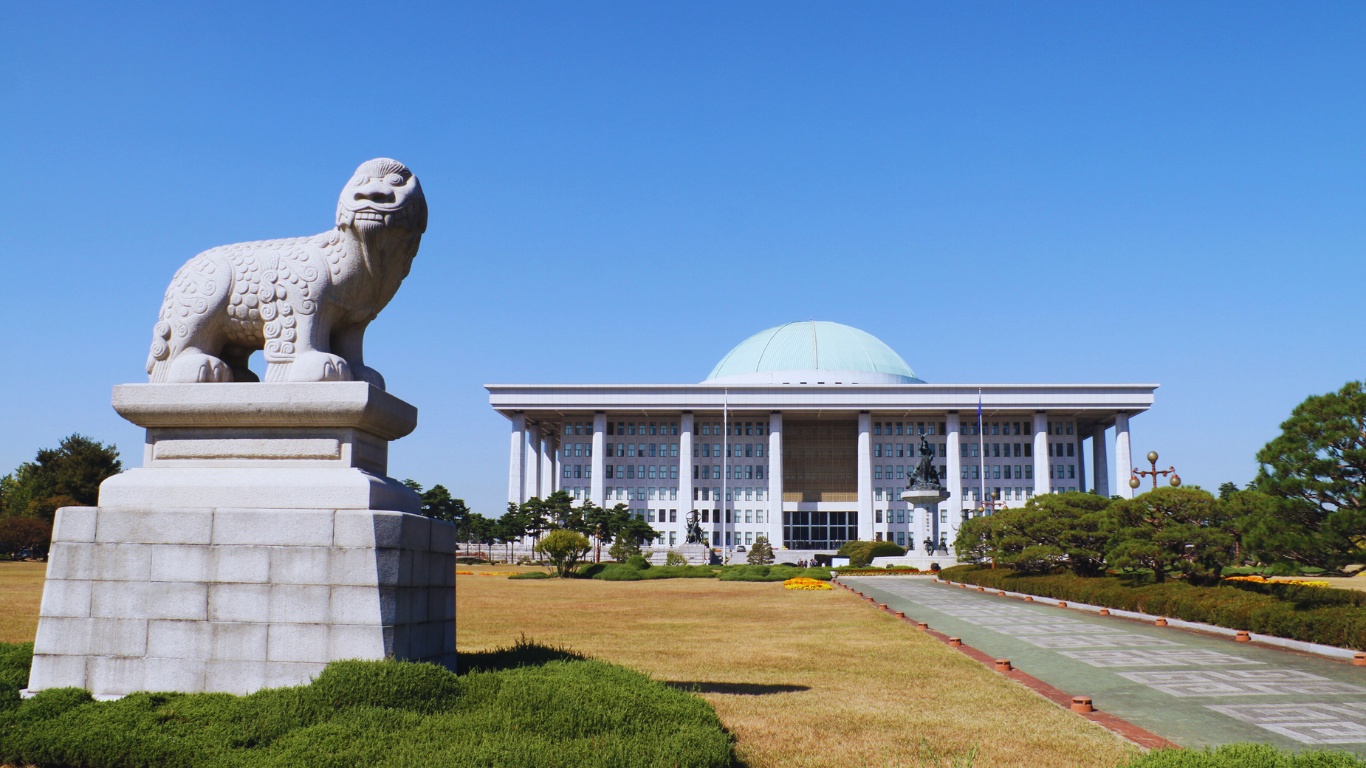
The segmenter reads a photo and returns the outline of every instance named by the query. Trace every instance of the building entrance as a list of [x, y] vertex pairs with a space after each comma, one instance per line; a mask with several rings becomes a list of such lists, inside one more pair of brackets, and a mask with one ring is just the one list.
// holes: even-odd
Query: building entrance
[[783, 513], [784, 531], [784, 546], [789, 549], [837, 550], [846, 542], [858, 539], [858, 513], [854, 511], [796, 511]]

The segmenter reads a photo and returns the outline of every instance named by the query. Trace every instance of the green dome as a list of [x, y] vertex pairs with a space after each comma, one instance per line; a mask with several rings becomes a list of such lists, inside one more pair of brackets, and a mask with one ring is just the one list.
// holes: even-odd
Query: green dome
[[765, 330], [746, 339], [729, 352], [712, 370], [706, 381], [713, 383], [826, 384], [906, 384], [923, 383], [897, 353], [877, 338], [857, 328], [827, 321], [807, 321], [786, 324]]

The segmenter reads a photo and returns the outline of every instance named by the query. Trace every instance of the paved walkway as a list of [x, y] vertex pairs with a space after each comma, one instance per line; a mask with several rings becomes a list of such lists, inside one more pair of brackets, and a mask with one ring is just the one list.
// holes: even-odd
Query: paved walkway
[[1331, 748], [1366, 755], [1366, 668], [1312, 656], [1113, 617], [1108, 617], [936, 584], [926, 577], [877, 577], [839, 579], [884, 604], [994, 657], [1010, 659], [1015, 667], [1068, 693], [1093, 697], [1095, 707], [1184, 746], [1194, 747], [1240, 741], [1265, 742], [1292, 749]]

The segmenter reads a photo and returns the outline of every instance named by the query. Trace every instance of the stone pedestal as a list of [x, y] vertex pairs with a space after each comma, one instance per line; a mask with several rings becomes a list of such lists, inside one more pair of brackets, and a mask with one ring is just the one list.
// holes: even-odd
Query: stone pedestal
[[148, 430], [143, 465], [104, 482], [98, 508], [69, 507], [58, 511], [28, 691], [71, 686], [85, 688], [100, 698], [144, 690], [251, 692], [260, 688], [305, 684], [332, 660], [396, 658], [448, 663], [454, 659], [454, 526], [417, 515], [419, 500], [413, 492], [387, 476], [387, 444], [416, 427], [415, 408], [363, 382], [127, 385], [115, 388], [114, 405], [121, 415]]

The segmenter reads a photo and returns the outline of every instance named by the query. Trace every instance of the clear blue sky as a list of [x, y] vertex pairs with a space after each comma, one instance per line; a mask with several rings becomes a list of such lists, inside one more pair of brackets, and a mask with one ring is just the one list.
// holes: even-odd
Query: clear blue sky
[[1, 238], [0, 312], [8, 364], [0, 389], [0, 472], [76, 430], [119, 445], [128, 464], [139, 464], [141, 434], [108, 407], [113, 384], [146, 380], [142, 368], [161, 296], [175, 268], [203, 248], [244, 240], [312, 234], [330, 227], [337, 193], [358, 162], [381, 154], [404, 160], [423, 180], [432, 220], [411, 277], [368, 334], [367, 361], [385, 374], [391, 391], [420, 407], [419, 431], [392, 447], [391, 474], [446, 485], [487, 515], [504, 506], [508, 424], [488, 408], [485, 382], [698, 382], [730, 347], [755, 331], [798, 318], [850, 323], [884, 339], [928, 382], [1158, 382], [1157, 406], [1133, 422], [1136, 455], [1155, 448], [1193, 484], [1249, 480], [1255, 455], [1298, 401], [1363, 376], [1366, 227], [1366, 5], [1358, 3], [483, 3], [321, 4], [293, 8], [236, 2], [179, 4], [11, 3], [0, 14], [6, 44], [0, 48], [0, 142], [11, 159]]

